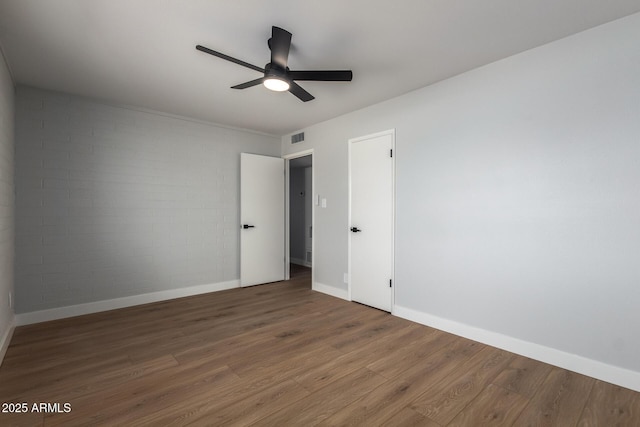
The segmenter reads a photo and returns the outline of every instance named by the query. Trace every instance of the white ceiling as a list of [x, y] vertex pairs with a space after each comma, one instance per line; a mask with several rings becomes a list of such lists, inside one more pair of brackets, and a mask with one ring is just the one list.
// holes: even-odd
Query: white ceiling
[[[640, 11], [640, 0], [334, 0], [312, 1], [290, 0], [0, 0], [0, 43], [16, 83], [91, 97], [278, 135], [287, 133], [410, 91], [514, 54], [603, 23]], [[352, 83], [300, 82], [316, 99], [304, 104], [289, 93], [273, 93], [261, 86], [233, 91], [230, 86], [260, 77], [259, 73], [195, 50], [195, 45], [200, 44], [262, 67], [270, 60], [267, 42], [273, 24], [293, 33], [290, 69], [353, 69], [354, 77]]]

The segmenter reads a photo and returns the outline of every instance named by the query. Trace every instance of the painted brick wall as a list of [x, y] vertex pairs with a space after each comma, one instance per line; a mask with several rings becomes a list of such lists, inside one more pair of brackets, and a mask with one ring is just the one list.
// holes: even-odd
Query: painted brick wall
[[0, 52], [0, 361], [1, 363], [3, 345], [13, 321], [13, 311], [9, 306], [9, 292], [13, 292], [14, 280], [14, 147], [14, 86], [4, 59], [2, 52]]
[[19, 86], [16, 97], [16, 314], [166, 290], [231, 281], [239, 279], [239, 152], [279, 156], [279, 138], [168, 116], [163, 114], [104, 104], [78, 97]]

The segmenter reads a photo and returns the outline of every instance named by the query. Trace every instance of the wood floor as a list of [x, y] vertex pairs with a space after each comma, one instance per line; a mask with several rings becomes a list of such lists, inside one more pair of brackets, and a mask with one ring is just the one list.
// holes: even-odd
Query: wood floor
[[[17, 328], [0, 371], [0, 402], [28, 403], [28, 413], [0, 413], [0, 425], [40, 426], [113, 425], [186, 425], [335, 426], [350, 425], [375, 426], [640, 426], [640, 393], [635, 392], [394, 317], [383, 312], [311, 291], [308, 272], [302, 271], [290, 281], [209, 294]], [[48, 408], [62, 413], [32, 412], [33, 403], [59, 403]], [[70, 403], [70, 412], [64, 413], [64, 403]]]

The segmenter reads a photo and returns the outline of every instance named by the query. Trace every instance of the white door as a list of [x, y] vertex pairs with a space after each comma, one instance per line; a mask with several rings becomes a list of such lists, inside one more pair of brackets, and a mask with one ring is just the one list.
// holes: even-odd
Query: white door
[[394, 191], [394, 167], [392, 153], [394, 145], [394, 131], [389, 131], [378, 134], [349, 141], [350, 163], [350, 237], [349, 241], [350, 255], [349, 270], [351, 299], [382, 310], [391, 311], [392, 301], [393, 253]]
[[285, 246], [284, 215], [284, 159], [251, 154], [241, 153], [241, 236], [240, 241], [241, 257], [240, 286], [247, 286], [283, 280], [285, 271], [284, 250]]

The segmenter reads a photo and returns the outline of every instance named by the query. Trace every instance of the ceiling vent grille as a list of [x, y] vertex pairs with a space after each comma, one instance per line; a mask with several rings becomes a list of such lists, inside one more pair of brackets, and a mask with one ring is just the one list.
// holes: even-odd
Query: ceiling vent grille
[[304, 141], [304, 132], [300, 132], [302, 133], [295, 134], [291, 136], [291, 143], [294, 144], [299, 143]]

